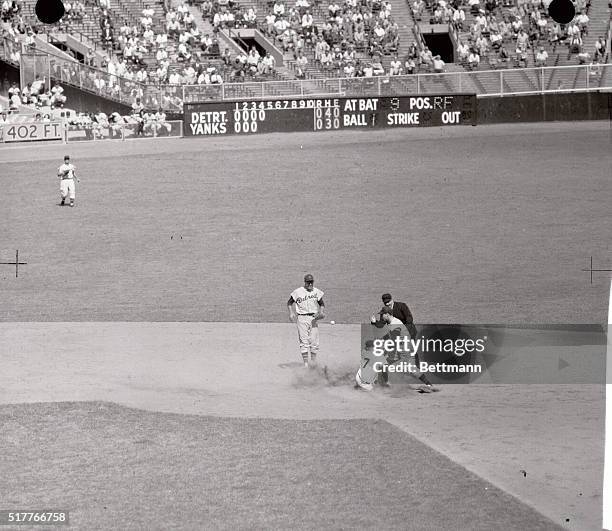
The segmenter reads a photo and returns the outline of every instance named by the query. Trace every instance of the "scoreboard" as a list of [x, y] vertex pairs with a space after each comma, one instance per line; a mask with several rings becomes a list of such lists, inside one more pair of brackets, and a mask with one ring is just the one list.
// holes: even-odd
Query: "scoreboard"
[[225, 101], [198, 103], [184, 103], [184, 136], [214, 136], [219, 135], [306, 131], [325, 131], [347, 129], [360, 129], [460, 125], [476, 125], [476, 94], [454, 94], [450, 95], [436, 95], [373, 97], [312, 97], [297, 99]]

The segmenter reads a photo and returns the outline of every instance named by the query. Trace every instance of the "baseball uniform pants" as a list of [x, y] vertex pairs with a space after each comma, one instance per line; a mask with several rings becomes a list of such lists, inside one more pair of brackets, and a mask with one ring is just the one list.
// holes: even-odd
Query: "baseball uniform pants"
[[64, 200], [68, 195], [71, 200], [75, 200], [75, 188], [76, 190], [74, 179], [62, 179], [60, 185], [60, 190], [61, 196]]
[[312, 315], [297, 315], [297, 321], [298, 335], [301, 354], [305, 361], [307, 360], [309, 351], [313, 358], [318, 354], [319, 348], [319, 335], [318, 322], [314, 320]]

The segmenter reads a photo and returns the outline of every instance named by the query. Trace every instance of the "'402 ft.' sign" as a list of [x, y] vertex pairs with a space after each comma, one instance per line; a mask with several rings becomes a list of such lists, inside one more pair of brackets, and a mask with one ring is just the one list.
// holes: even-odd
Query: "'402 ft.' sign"
[[17, 142], [30, 141], [53, 140], [62, 140], [63, 127], [61, 122], [30, 122], [28, 123], [6, 124], [0, 126], [0, 139], [4, 142]]

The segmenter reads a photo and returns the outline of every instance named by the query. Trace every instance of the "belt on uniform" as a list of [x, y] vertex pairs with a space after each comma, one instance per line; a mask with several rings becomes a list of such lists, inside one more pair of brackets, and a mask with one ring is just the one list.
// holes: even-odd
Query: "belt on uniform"
[[297, 314], [300, 315], [309, 316], [313, 316], [316, 314], [314, 313], [306, 313], [304, 314]]

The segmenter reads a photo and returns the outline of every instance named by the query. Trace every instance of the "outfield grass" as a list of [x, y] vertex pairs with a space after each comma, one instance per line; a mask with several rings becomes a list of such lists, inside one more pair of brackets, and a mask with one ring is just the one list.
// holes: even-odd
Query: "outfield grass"
[[[3, 297], [1, 320], [210, 321], [285, 322], [285, 301], [308, 270], [326, 295], [331, 320], [356, 323], [366, 320], [386, 290], [410, 304], [418, 322], [605, 322], [607, 275], [596, 274], [591, 286], [586, 268], [592, 254], [598, 266], [612, 263], [609, 170], [612, 162], [608, 132], [599, 124], [532, 124], [521, 126], [384, 131], [373, 134], [293, 134], [221, 139], [175, 139], [41, 147], [41, 154], [13, 148], [0, 151], [1, 174], [12, 177], [3, 197], [0, 261], [14, 258], [14, 248], [26, 262], [17, 281], [10, 266], [0, 268]], [[76, 209], [58, 207], [57, 167], [66, 150], [72, 154], [81, 178]]]
[[3, 507], [51, 507], [70, 510], [72, 525], [79, 529], [402, 529], [540, 530], [558, 528], [553, 522], [383, 420], [309, 421], [216, 418], [146, 412], [102, 402], [0, 405], [3, 436], [0, 449], [5, 464], [0, 491]]

